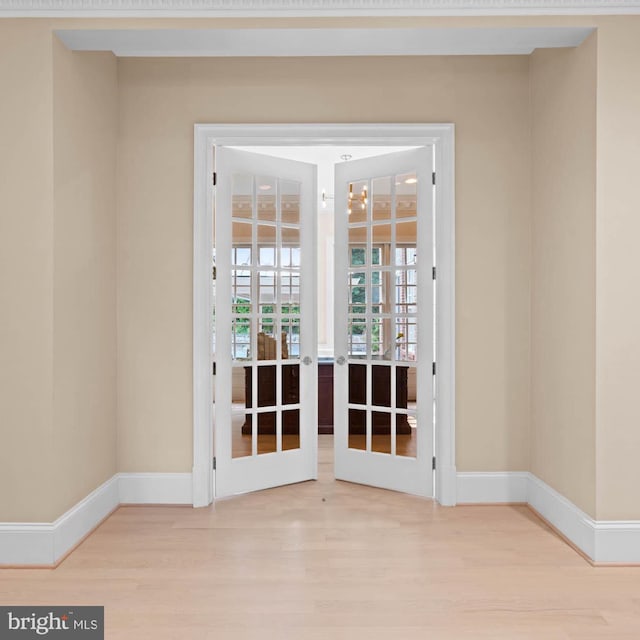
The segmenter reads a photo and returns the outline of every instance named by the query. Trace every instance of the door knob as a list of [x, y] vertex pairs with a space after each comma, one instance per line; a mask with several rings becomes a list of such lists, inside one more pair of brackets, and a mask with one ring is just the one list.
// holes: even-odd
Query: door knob
[[343, 356], [339, 356], [336, 361], [337, 364], [340, 365], [344, 365], [344, 364], [346, 361], [345, 357]]
[[310, 365], [312, 362], [312, 358], [309, 356], [305, 356], [302, 361], [304, 365]]

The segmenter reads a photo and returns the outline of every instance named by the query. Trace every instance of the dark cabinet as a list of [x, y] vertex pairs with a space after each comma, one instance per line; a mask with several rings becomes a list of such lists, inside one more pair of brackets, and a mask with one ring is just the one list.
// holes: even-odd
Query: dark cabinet
[[[372, 434], [388, 434], [391, 426], [391, 414], [380, 411], [376, 411], [376, 407], [391, 408], [391, 368], [386, 365], [372, 365], [371, 370], [371, 381], [367, 380], [367, 365], [353, 364], [349, 365], [349, 403], [366, 405], [367, 383], [372, 384]], [[333, 363], [318, 363], [318, 433], [333, 433], [334, 414], [333, 377]], [[299, 420], [299, 411], [286, 411], [286, 405], [299, 403], [299, 365], [282, 365], [282, 404], [284, 405], [282, 429], [283, 434], [298, 434], [300, 429]], [[276, 403], [276, 365], [266, 365], [258, 367], [257, 407], [273, 407]], [[396, 408], [407, 408], [407, 389], [408, 367], [396, 366]], [[349, 434], [364, 434], [366, 430], [366, 410], [349, 409]], [[274, 434], [276, 429], [276, 415], [275, 411], [258, 414], [258, 434]], [[247, 409], [252, 407], [252, 367], [245, 367], [245, 396]], [[412, 432], [406, 415], [396, 415], [396, 434], [407, 434]], [[243, 434], [252, 434], [252, 416], [247, 414], [242, 429]]]
[[[276, 405], [276, 365], [265, 365], [258, 367], [257, 407], [270, 407]], [[299, 404], [299, 365], [282, 365], [282, 405]], [[287, 411], [285, 406], [283, 413], [282, 434], [298, 434], [300, 430], [299, 425], [299, 411]], [[258, 414], [258, 434], [274, 434], [276, 429], [276, 415], [275, 411]], [[245, 367], [245, 397], [247, 409], [252, 407], [252, 394], [253, 378], [252, 367]], [[252, 416], [247, 413], [242, 429], [243, 434], [252, 434]]]
[[333, 362], [322, 362], [318, 364], [318, 433], [323, 434], [332, 434], [334, 421], [333, 366]]
[[[391, 414], [375, 410], [376, 407], [391, 408], [391, 367], [384, 365], [373, 365], [371, 368], [372, 434], [380, 434], [389, 433], [391, 422]], [[349, 364], [349, 403], [366, 405], [367, 381], [367, 365]], [[396, 366], [396, 397], [395, 408], [407, 408], [408, 367]], [[349, 409], [349, 434], [366, 434], [366, 410]], [[396, 415], [396, 434], [407, 434], [412, 432], [406, 415]]]

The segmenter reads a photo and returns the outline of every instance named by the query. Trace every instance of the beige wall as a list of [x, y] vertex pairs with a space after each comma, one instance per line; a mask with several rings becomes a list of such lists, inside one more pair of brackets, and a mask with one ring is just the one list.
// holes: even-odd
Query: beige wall
[[597, 364], [596, 389], [597, 519], [640, 519], [640, 500], [637, 489], [640, 485], [640, 404], [637, 399], [640, 382], [640, 257], [636, 242], [640, 235], [640, 194], [638, 190], [638, 168], [640, 164], [640, 18], [628, 17], [623, 20], [604, 19], [598, 37], [598, 88], [597, 141], [598, 151], [596, 235], [596, 358]]
[[532, 173], [532, 246], [531, 465], [531, 471], [590, 515], [595, 516], [595, 278], [596, 87], [597, 37], [594, 33], [580, 48], [537, 51], [531, 56]]
[[0, 21], [0, 137], [3, 147], [0, 157], [0, 288], [2, 315], [0, 326], [0, 521], [52, 521], [115, 473], [115, 170], [117, 83], [115, 57], [105, 54], [82, 56], [68, 52], [54, 39], [46, 21]]
[[56, 492], [49, 508], [54, 519], [116, 473], [116, 256], [115, 173], [117, 122], [117, 69], [115, 57], [109, 53], [78, 54], [69, 51], [54, 37], [53, 49], [54, 201], [53, 356], [53, 454]]
[[299, 59], [119, 59], [118, 238], [118, 458], [121, 471], [189, 471], [192, 464], [192, 242], [193, 124], [197, 122], [222, 123], [263, 122], [454, 122], [456, 126], [458, 344], [457, 349], [457, 463], [460, 470], [519, 470], [528, 468], [529, 390], [529, 168], [528, 59], [524, 57], [455, 57], [397, 58]]
[[[192, 463], [192, 377], [191, 373], [193, 122], [455, 122], [457, 129], [457, 462], [459, 471], [529, 469], [598, 519], [640, 518], [633, 488], [640, 480], [635, 458], [640, 447], [635, 382], [640, 379], [639, 306], [633, 296], [638, 268], [632, 241], [639, 233], [634, 172], [640, 146], [637, 18], [598, 18], [468, 19], [463, 24], [600, 24], [599, 35], [576, 51], [539, 52], [528, 57], [289, 59], [114, 60], [110, 55], [69, 54], [51, 39], [51, 25], [126, 26], [127, 22], [0, 20], [0, 141], [0, 291], [3, 313], [0, 328], [0, 520], [51, 520], [109, 476], [115, 468], [126, 471], [189, 471]], [[114, 129], [117, 125], [117, 229], [113, 225]], [[117, 299], [115, 328], [107, 319], [115, 295]], [[451, 24], [446, 18], [420, 24]]]
[[53, 344], [52, 311], [53, 248], [52, 95], [51, 35], [47, 27], [25, 21], [0, 21], [0, 230], [0, 521], [28, 521], [44, 519], [43, 507], [50, 498], [50, 480], [52, 435], [51, 407], [53, 391]]

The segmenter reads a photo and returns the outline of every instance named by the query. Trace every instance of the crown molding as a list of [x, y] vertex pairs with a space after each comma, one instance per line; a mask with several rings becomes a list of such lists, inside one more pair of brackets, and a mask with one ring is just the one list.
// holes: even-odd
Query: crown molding
[[226, 17], [262, 17], [401, 16], [500, 16], [640, 14], [640, 0], [602, 0], [598, 1], [578, 0], [0, 0], [0, 17]]

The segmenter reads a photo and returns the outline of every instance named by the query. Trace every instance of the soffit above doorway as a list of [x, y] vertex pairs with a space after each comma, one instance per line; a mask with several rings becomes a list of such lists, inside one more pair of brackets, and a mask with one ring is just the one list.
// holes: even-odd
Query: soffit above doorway
[[441, 28], [337, 29], [333, 28], [303, 29], [298, 28], [280, 29], [91, 29], [57, 30], [56, 34], [69, 49], [80, 51], [110, 51], [121, 57], [162, 57], [333, 56], [458, 55], [526, 55], [539, 48], [576, 47], [594, 30], [590, 27], [526, 27], [522, 28]]

